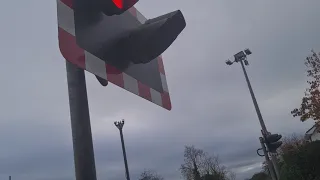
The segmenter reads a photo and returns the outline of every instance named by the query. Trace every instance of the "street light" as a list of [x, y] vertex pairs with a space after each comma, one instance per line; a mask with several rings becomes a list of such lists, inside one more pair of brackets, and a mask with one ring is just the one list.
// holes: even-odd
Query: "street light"
[[114, 122], [115, 126], [119, 129], [120, 133], [121, 142], [122, 146], [124, 160], [126, 175], [126, 179], [129, 180], [130, 180], [130, 178], [128, 166], [126, 154], [124, 142], [123, 134], [122, 130], [124, 125], [124, 120], [120, 121], [118, 121]]
[[247, 58], [247, 56], [252, 54], [251, 50], [247, 49], [243, 50], [245, 51], [241, 51], [234, 55], [234, 61], [232, 61], [228, 59], [226, 62], [227, 65], [232, 65], [233, 63], [243, 61], [246, 66], [250, 65], [249, 64]]
[[[252, 99], [258, 118], [260, 124], [262, 129], [263, 140], [265, 143], [268, 136], [269, 138], [270, 133], [268, 132], [265, 124], [263, 118], [253, 91], [252, 87], [245, 68], [245, 64], [247, 67], [249, 64], [247, 59], [247, 55], [248, 56], [252, 54], [251, 50], [247, 48], [247, 49], [244, 50], [239, 52], [234, 55], [234, 61], [228, 60], [226, 62], [227, 65], [233, 65], [231, 64], [240, 62], [250, 93]], [[277, 165], [276, 157], [273, 155], [271, 155], [273, 164], [277, 179], [279, 180], [280, 179], [279, 172]], [[282, 144], [278, 143], [275, 145], [279, 145], [277, 148]], [[268, 163], [268, 156], [265, 156]], [[272, 151], [275, 152], [275, 150], [276, 149], [272, 148]], [[269, 164], [269, 168], [270, 167], [273, 165]], [[270, 168], [270, 171], [273, 172], [271, 169], [273, 168]]]
[[124, 125], [124, 120], [120, 121], [115, 121], [114, 123], [116, 127], [120, 130], [122, 130]]

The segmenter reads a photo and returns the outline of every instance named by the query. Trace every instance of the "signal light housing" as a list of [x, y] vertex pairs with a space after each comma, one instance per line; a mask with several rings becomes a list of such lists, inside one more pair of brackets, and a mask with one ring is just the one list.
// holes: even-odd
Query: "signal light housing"
[[[161, 55], [174, 41], [186, 26], [185, 20], [180, 10], [178, 10], [167, 14], [153, 19], [148, 20], [137, 28], [134, 29], [125, 36], [119, 39], [118, 43], [113, 47], [117, 49], [121, 49], [124, 53], [116, 54], [117, 58], [115, 59], [125, 62], [130, 61], [135, 64], [143, 64], [147, 63]], [[106, 52], [112, 53], [110, 50]]]
[[267, 135], [265, 141], [267, 147], [269, 152], [274, 153], [276, 153], [276, 150], [282, 145], [282, 141], [278, 141], [282, 138], [282, 135], [278, 134], [269, 134], [271, 135]]
[[[141, 15], [133, 7], [130, 11], [126, 11], [134, 5], [139, 0], [73, 0], [75, 32], [76, 42], [78, 46], [97, 58], [105, 62], [108, 66], [106, 70], [109, 74], [113, 74], [109, 78], [115, 78], [123, 72], [151, 88], [161, 93], [166, 91], [162, 85], [162, 79], [159, 67], [159, 56], [171, 45], [186, 26], [186, 23], [182, 12], [179, 10], [148, 20]], [[101, 79], [97, 78], [101, 85], [105, 86], [108, 83]], [[99, 71], [105, 71], [102, 67]]]

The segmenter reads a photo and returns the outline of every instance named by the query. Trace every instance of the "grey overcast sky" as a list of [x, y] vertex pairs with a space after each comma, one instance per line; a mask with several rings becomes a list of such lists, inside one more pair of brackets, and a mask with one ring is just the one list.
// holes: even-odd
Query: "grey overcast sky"
[[[314, 122], [302, 123], [291, 117], [290, 110], [298, 105], [306, 87], [303, 60], [309, 54], [311, 49], [320, 50], [319, 31], [320, 1], [312, 0], [306, 1], [296, 0], [272, 1], [252, 0], [173, 0], [141, 0], [136, 6], [146, 17], [151, 18], [181, 8], [187, 22], [187, 27], [175, 42], [163, 55], [167, 78], [173, 106], [172, 111], [167, 111], [155, 105], [111, 84], [107, 87], [101, 87], [93, 75], [86, 73], [96, 164], [98, 179], [120, 180], [125, 178], [119, 133], [112, 123], [117, 120], [126, 119], [124, 132], [130, 170], [132, 179], [136, 179], [145, 168], [156, 170], [168, 180], [182, 179], [178, 169], [183, 161], [184, 145], [194, 145], [208, 152], [219, 155], [223, 163], [237, 173], [237, 180], [242, 180], [260, 169], [263, 158], [257, 156], [255, 151], [259, 146], [258, 138], [260, 130], [258, 122], [240, 65], [226, 66], [224, 61], [245, 48], [250, 48], [253, 53], [249, 58], [250, 64], [248, 70], [263, 116], [270, 131], [287, 135], [293, 133], [304, 133]], [[11, 174], [14, 180], [74, 180], [74, 168], [65, 67], [65, 62], [58, 48], [56, 0], [22, 0], [20, 1], [2, 1], [0, 8], [1, 31], [0, 36], [1, 67], [0, 74], [0, 179], [5, 179]]]

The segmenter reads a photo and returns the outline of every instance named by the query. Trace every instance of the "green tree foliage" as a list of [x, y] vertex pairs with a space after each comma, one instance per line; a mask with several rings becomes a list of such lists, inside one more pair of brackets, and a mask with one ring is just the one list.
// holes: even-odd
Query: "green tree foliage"
[[281, 176], [283, 180], [320, 180], [320, 141], [305, 144], [294, 150], [288, 151], [283, 154], [282, 157], [284, 163], [282, 167], [281, 168]]
[[293, 135], [282, 138], [282, 146], [280, 146], [278, 152], [280, 156], [281, 156], [288, 153], [289, 152], [293, 151], [297, 151], [301, 148], [305, 146], [307, 143], [303, 136], [295, 134], [291, 134]]
[[318, 121], [320, 120], [320, 93], [319, 89], [320, 83], [320, 57], [319, 59], [320, 54], [318, 54], [313, 51], [312, 50], [312, 55], [307, 57], [305, 60], [305, 65], [307, 68], [307, 76], [309, 79], [307, 82], [310, 86], [306, 89], [305, 94], [302, 100], [300, 107], [295, 109], [291, 111], [291, 114], [295, 117], [299, 117], [302, 122], [308, 119], [312, 119]]
[[227, 170], [227, 168], [221, 164], [218, 157], [213, 155], [210, 156], [201, 149], [198, 149], [193, 146], [186, 146], [184, 152], [184, 162], [181, 166], [180, 171], [181, 169], [181, 173], [186, 180], [234, 180], [236, 175], [232, 172]]

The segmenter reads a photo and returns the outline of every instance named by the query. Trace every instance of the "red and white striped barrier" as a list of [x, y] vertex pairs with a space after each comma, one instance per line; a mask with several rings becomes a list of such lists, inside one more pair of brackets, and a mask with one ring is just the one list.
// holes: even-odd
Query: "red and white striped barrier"
[[[74, 13], [72, 4], [73, 0], [57, 0], [58, 29], [59, 43], [60, 50], [64, 58], [74, 64], [81, 68], [90, 72], [102, 78], [107, 80], [112, 83], [133, 93], [158, 105], [166, 109], [171, 110], [171, 103], [164, 69], [163, 62], [161, 57], [157, 58], [158, 64], [158, 68], [160, 75], [164, 92], [161, 93], [153, 89], [142, 83], [125, 73], [120, 71], [114, 67], [105, 63], [105, 62], [92, 54], [79, 47], [76, 42], [75, 31], [74, 17]], [[147, 19], [138, 11], [133, 7], [128, 10], [139, 22], [144, 23]]]

